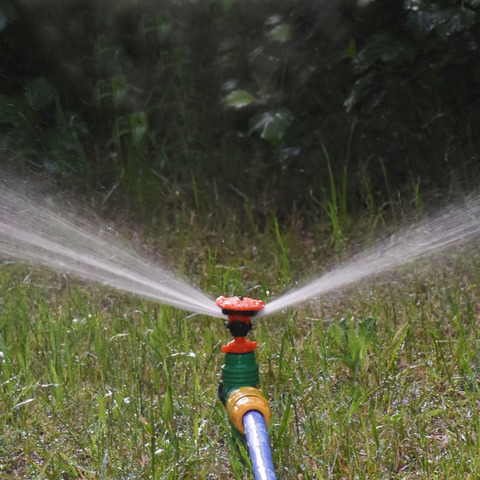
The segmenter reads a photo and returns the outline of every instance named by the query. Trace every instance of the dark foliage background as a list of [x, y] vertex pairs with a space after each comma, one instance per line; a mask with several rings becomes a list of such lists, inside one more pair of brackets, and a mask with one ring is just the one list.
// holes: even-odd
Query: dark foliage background
[[217, 203], [249, 206], [260, 216], [273, 209], [281, 220], [297, 209], [307, 218], [332, 208], [352, 213], [413, 197], [421, 190], [435, 190], [445, 197], [453, 186], [474, 187], [478, 178], [480, 112], [479, 1], [413, 0], [334, 1], [328, 0], [219, 0], [191, 1], [1, 0], [0, 5], [0, 103], [1, 149], [55, 178], [63, 184], [99, 194], [105, 204], [121, 204], [147, 217], [179, 200], [199, 211], [211, 211]]

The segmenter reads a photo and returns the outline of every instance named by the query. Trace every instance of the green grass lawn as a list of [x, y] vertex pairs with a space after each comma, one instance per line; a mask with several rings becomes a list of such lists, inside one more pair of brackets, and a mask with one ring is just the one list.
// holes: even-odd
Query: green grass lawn
[[[235, 443], [216, 389], [223, 360], [220, 346], [230, 340], [221, 320], [188, 314], [170, 307], [151, 303], [103, 288], [74, 282], [60, 274], [4, 264], [0, 268], [0, 479], [61, 479], [211, 479], [252, 478], [245, 447]], [[263, 390], [270, 400], [274, 416], [269, 431], [278, 478], [323, 479], [407, 479], [476, 478], [480, 469], [479, 348], [480, 275], [478, 254], [471, 252], [432, 262], [428, 269], [406, 267], [387, 279], [378, 280], [292, 312], [259, 319], [250, 337], [259, 342], [258, 356]], [[277, 227], [267, 251], [257, 236], [240, 237], [233, 249], [243, 253], [240, 261], [224, 251], [221, 243], [206, 248], [197, 242], [177, 255], [183, 271], [212, 295], [246, 294], [268, 300], [267, 292], [281, 293], [289, 277], [320, 267], [316, 250], [292, 232], [281, 236]]]

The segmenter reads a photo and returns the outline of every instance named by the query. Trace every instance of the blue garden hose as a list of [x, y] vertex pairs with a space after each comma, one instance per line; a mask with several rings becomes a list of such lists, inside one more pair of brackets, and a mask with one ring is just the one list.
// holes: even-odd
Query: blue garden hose
[[259, 411], [251, 410], [246, 413], [243, 417], [243, 425], [245, 432], [253, 472], [255, 480], [276, 480], [276, 475], [274, 469], [265, 418]]

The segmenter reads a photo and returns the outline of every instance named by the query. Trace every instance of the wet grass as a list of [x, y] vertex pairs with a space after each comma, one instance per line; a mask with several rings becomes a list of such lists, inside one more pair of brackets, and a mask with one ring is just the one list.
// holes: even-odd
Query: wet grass
[[[220, 346], [229, 340], [221, 321], [204, 317], [188, 317], [183, 311], [146, 302], [101, 288], [75, 283], [61, 275], [5, 264], [0, 271], [0, 477], [38, 479], [242, 479], [252, 477], [244, 447], [235, 443], [216, 392], [222, 360]], [[428, 272], [412, 266], [391, 277], [297, 311], [258, 320], [252, 336], [259, 342], [258, 359], [261, 369], [262, 388], [270, 397], [273, 413], [270, 435], [279, 478], [326, 479], [412, 479], [475, 478], [480, 467], [479, 368], [480, 275], [478, 254], [470, 252], [430, 265]], [[195, 231], [195, 239], [175, 237], [176, 266], [212, 295], [246, 294], [265, 299], [284, 290], [286, 280], [319, 268], [327, 256], [319, 250], [330, 241], [309, 236], [293, 227], [281, 228], [273, 218], [262, 232]]]

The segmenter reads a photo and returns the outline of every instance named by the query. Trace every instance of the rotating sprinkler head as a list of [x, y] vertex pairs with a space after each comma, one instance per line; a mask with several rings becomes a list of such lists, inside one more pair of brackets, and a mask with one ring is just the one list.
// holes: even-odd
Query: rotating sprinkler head
[[263, 309], [264, 305], [264, 301], [241, 296], [231, 297], [225, 297], [221, 296], [216, 300], [216, 304], [221, 308], [223, 313], [228, 316], [228, 320], [225, 326], [231, 333], [234, 338], [231, 342], [226, 345], [222, 346], [222, 353], [229, 353], [240, 354], [251, 352], [257, 348], [257, 343], [246, 339], [246, 336], [252, 328], [252, 317], [256, 315], [259, 310]]

